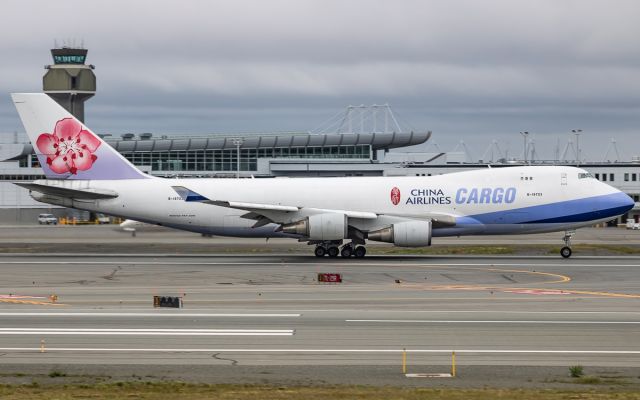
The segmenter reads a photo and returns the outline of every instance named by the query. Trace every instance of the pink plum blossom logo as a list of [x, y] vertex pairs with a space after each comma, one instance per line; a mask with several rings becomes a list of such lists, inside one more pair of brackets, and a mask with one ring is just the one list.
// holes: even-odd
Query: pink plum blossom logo
[[65, 118], [57, 121], [53, 133], [42, 133], [36, 141], [36, 145], [41, 154], [47, 156], [47, 163], [52, 171], [58, 174], [70, 173], [75, 175], [79, 171], [84, 171], [89, 170], [97, 159], [95, 153], [101, 143], [93, 134], [83, 128], [79, 122], [71, 118]]
[[401, 194], [399, 188], [395, 187], [391, 190], [390, 197], [391, 201], [394, 205], [398, 205], [399, 203], [401, 198]]

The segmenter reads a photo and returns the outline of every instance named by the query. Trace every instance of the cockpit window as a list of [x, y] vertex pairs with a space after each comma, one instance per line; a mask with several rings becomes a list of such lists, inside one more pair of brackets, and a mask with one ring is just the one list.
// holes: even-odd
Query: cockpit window
[[578, 176], [579, 179], [593, 178], [593, 176], [592, 174], [587, 172], [588, 173], [579, 173]]

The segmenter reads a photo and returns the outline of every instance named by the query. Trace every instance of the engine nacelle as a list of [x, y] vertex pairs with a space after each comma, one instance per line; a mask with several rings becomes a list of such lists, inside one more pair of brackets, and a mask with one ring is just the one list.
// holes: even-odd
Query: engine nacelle
[[432, 229], [432, 223], [429, 219], [428, 221], [412, 221], [402, 222], [394, 224], [389, 227], [374, 231], [368, 233], [368, 239], [375, 241], [388, 242], [400, 247], [422, 247], [431, 245]]
[[291, 234], [295, 234], [303, 236], [311, 240], [341, 240], [347, 237], [348, 226], [347, 221], [347, 216], [343, 214], [332, 213], [312, 215], [302, 220], [289, 224], [282, 225], [282, 232]]
[[67, 207], [74, 207], [74, 203], [73, 199], [44, 194], [34, 191], [30, 191], [30, 195], [34, 200], [45, 203], [62, 206]]

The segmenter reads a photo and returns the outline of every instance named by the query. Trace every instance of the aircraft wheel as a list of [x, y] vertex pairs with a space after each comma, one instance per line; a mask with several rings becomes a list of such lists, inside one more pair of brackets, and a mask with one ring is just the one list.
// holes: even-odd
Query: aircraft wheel
[[560, 250], [560, 253], [563, 258], [567, 258], [571, 257], [572, 253], [572, 249], [566, 246]]
[[316, 257], [320, 257], [318, 258], [324, 257], [327, 251], [326, 250], [323, 246], [317, 246], [314, 252]]
[[332, 258], [333, 258], [337, 257], [340, 253], [340, 252], [339, 248], [335, 246], [332, 246], [328, 248], [328, 256]]
[[348, 258], [352, 256], [353, 254], [353, 248], [349, 245], [347, 245], [343, 247], [341, 251], [341, 256], [344, 258]]
[[356, 258], [364, 258], [366, 254], [366, 248], [363, 246], [360, 246], [356, 247], [354, 254]]

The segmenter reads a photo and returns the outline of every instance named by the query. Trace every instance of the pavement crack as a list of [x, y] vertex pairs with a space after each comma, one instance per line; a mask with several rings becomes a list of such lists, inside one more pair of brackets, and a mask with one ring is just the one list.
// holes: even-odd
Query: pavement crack
[[94, 283], [95, 283], [95, 281], [83, 280], [79, 280], [77, 281], [73, 281], [65, 282], [71, 284], [88, 285]]
[[223, 361], [230, 361], [232, 366], [234, 366], [238, 364], [238, 361], [234, 359], [218, 357], [222, 353], [216, 353], [212, 355], [212, 358]]
[[114, 280], [115, 276], [116, 275], [118, 271], [122, 270], [122, 268], [123, 267], [119, 266], [113, 270], [110, 274], [101, 277], [104, 279], [109, 280]]
[[518, 282], [505, 274], [501, 274], [502, 277], [507, 280], [513, 283], [518, 283]]
[[458, 281], [460, 280], [448, 274], [441, 273], [440, 275], [450, 280], [454, 281]]

